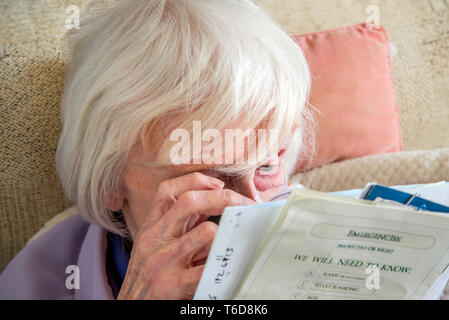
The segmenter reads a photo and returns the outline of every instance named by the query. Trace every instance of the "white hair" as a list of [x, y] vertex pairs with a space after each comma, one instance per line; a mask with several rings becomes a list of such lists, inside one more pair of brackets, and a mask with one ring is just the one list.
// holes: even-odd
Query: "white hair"
[[62, 116], [63, 128], [56, 154], [56, 167], [65, 192], [78, 208], [85, 219], [121, 235], [125, 230], [114, 221], [112, 212], [105, 206], [108, 198], [121, 192], [123, 180], [123, 170], [132, 149], [139, 142], [146, 143], [144, 139], [156, 121], [183, 114], [182, 122], [177, 127], [188, 127], [192, 120], [202, 120], [203, 127], [223, 129], [239, 119], [243, 119], [242, 127], [250, 128], [264, 122], [264, 128], [279, 128], [279, 142], [287, 137], [296, 120], [300, 124], [291, 147], [287, 172], [291, 172], [296, 162], [296, 157], [306, 137], [313, 134], [306, 122], [313, 119], [307, 107], [310, 79], [307, 63], [300, 49], [281, 27], [249, 0], [125, 0], [116, 3], [99, 14], [81, 21], [80, 29], [68, 33], [70, 62], [62, 99]]

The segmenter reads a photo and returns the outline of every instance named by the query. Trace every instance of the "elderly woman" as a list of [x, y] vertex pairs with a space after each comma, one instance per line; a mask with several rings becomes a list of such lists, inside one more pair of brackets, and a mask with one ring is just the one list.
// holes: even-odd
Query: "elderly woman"
[[56, 299], [61, 298], [104, 299], [189, 299], [193, 297], [204, 267], [217, 227], [213, 220], [228, 206], [253, 204], [261, 192], [286, 182], [309, 135], [306, 124], [311, 117], [305, 107], [309, 90], [309, 71], [301, 50], [278, 25], [248, 0], [133, 0], [119, 2], [99, 15], [82, 22], [80, 29], [70, 33], [70, 67], [67, 74], [62, 103], [63, 128], [56, 155], [57, 170], [67, 197], [74, 202], [81, 213], [60, 223], [21, 251], [3, 272], [0, 281], [0, 297], [5, 298]]

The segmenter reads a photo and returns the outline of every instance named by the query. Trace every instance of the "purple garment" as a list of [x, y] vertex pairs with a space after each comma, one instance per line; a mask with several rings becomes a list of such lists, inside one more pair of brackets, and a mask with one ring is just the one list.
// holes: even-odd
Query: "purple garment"
[[[106, 231], [100, 227], [90, 224], [84, 220], [78, 214], [59, 223], [23, 249], [19, 253], [9, 264], [0, 276], [0, 299], [114, 299], [112, 291], [109, 285], [106, 270], [106, 252], [107, 246]], [[73, 264], [79, 268], [79, 289], [67, 289], [66, 280], [72, 273], [66, 274], [66, 267]]]

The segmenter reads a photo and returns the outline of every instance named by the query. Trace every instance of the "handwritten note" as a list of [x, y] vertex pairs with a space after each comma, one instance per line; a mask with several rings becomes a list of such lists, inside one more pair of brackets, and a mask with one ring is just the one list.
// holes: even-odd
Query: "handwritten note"
[[273, 225], [280, 213], [285, 202], [284, 200], [246, 207], [244, 211], [239, 207], [230, 207], [226, 208], [220, 221], [220, 225], [206, 263], [206, 266], [194, 297], [194, 299], [212, 300], [231, 299], [241, 281], [253, 255], [263, 241], [266, 235]]

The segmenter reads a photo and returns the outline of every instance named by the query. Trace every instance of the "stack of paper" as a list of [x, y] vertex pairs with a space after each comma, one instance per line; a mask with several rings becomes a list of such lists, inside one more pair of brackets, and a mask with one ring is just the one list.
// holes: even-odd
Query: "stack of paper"
[[[363, 190], [352, 190], [331, 194], [296, 188], [287, 201], [283, 200], [245, 207], [229, 207], [224, 212], [194, 299], [421, 299], [437, 299], [449, 278], [449, 216], [441, 213], [426, 212], [386, 204], [380, 205], [372, 201], [357, 199]], [[398, 189], [413, 193], [417, 192], [435, 202], [444, 203], [449, 197], [449, 183], [427, 185], [399, 186]]]

